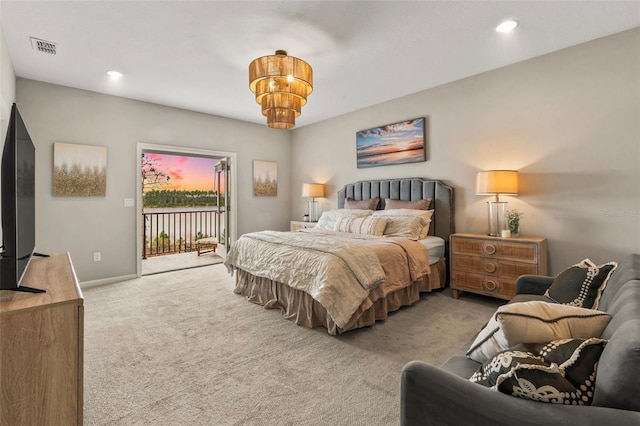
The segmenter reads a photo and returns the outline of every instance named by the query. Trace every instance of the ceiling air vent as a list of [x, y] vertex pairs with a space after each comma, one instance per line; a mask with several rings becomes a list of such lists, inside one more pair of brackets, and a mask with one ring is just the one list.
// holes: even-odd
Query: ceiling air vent
[[49, 54], [56, 55], [57, 51], [57, 44], [53, 42], [43, 40], [31, 37], [31, 43], [33, 49], [43, 53], [47, 53]]

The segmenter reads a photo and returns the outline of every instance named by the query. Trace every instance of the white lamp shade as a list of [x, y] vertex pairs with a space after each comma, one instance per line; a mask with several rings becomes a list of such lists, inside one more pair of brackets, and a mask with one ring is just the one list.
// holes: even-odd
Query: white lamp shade
[[323, 184], [311, 183], [304, 183], [302, 187], [302, 197], [324, 197], [325, 193], [325, 187]]
[[476, 195], [495, 195], [499, 194], [510, 195], [518, 195], [518, 172], [509, 170], [492, 170], [488, 171], [478, 172], [476, 176]]

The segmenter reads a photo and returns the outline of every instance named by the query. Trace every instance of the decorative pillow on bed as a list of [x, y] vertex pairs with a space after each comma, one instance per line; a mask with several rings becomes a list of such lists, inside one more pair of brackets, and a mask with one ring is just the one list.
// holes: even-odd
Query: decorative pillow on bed
[[335, 231], [362, 234], [366, 234], [378, 236], [382, 236], [387, 224], [387, 218], [370, 216], [364, 217], [345, 216], [338, 218], [335, 229]]
[[492, 357], [499, 352], [510, 348], [520, 343], [541, 343], [564, 338], [584, 338], [599, 337], [611, 319], [610, 315], [600, 311], [541, 301], [531, 301], [504, 305], [499, 308], [476, 338], [467, 353], [468, 357], [478, 362], [483, 362]]
[[433, 210], [399, 209], [389, 209], [387, 210], [381, 210], [373, 212], [373, 216], [380, 217], [386, 217], [388, 221], [384, 233], [385, 236], [401, 237], [417, 240], [426, 238], [429, 230]]
[[322, 229], [331, 230], [331, 231], [335, 230], [336, 225], [339, 218], [344, 217], [363, 217], [370, 216], [374, 211], [367, 209], [333, 209], [335, 210], [326, 211], [322, 213], [315, 228]]
[[595, 338], [589, 339], [562, 339], [539, 345], [538, 350], [526, 351], [515, 349], [500, 352], [485, 362], [469, 380], [513, 396], [545, 402], [576, 405], [590, 405], [593, 397], [598, 361], [607, 341]]
[[397, 216], [395, 217], [388, 217], [387, 225], [384, 231], [384, 235], [390, 237], [401, 237], [419, 241], [425, 227], [428, 227], [430, 222], [425, 222], [423, 218], [418, 216], [413, 217], [409, 216]]
[[606, 286], [608, 280], [617, 266], [617, 262], [611, 262], [598, 266], [594, 264], [591, 260], [586, 259], [575, 265], [574, 265], [557, 275], [545, 295], [557, 302], [563, 304], [593, 309], [597, 309], [600, 297]]
[[347, 209], [365, 209], [376, 210], [380, 200], [380, 198], [375, 198], [364, 200], [355, 200], [351, 198], [346, 198], [344, 208]]
[[385, 210], [394, 209], [407, 209], [428, 210], [433, 199], [429, 198], [428, 199], [412, 201], [405, 201], [390, 199], [385, 199]]

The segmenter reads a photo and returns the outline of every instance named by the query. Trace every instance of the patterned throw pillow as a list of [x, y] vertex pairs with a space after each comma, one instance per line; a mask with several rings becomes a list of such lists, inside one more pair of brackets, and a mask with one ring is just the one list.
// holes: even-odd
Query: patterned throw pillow
[[607, 342], [601, 339], [593, 338], [591, 339], [563, 339], [532, 347], [532, 351], [519, 350], [508, 350], [500, 352], [485, 362], [469, 380], [513, 396], [544, 402], [572, 405], [590, 405], [592, 401], [599, 358]]
[[556, 302], [569, 305], [593, 309], [597, 309], [600, 297], [606, 285], [609, 278], [617, 266], [617, 262], [611, 262], [598, 266], [594, 264], [591, 260], [586, 259], [558, 274], [545, 294]]
[[590, 405], [593, 398], [598, 361], [608, 341], [597, 338], [591, 338], [589, 339], [563, 339], [550, 342], [544, 345], [534, 345], [532, 348], [533, 352], [544, 358], [546, 362], [556, 364], [563, 369], [565, 378], [575, 386], [584, 405]]
[[562, 375], [562, 371], [556, 366], [550, 366], [518, 364], [507, 373], [498, 377], [497, 390], [506, 394], [521, 398], [542, 402], [571, 405], [585, 405], [580, 396], [576, 388]]
[[480, 368], [471, 376], [470, 381], [491, 388], [495, 387], [500, 376], [509, 372], [516, 366], [521, 364], [546, 366], [547, 365], [542, 357], [536, 355], [531, 352], [518, 350], [506, 350], [500, 352], [488, 360], [484, 362]]

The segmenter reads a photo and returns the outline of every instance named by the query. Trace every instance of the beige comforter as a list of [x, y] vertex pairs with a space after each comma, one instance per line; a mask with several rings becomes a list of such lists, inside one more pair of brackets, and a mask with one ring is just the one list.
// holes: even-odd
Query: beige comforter
[[401, 238], [389, 238], [309, 229], [308, 232], [288, 232], [266, 231], [246, 234], [233, 244], [224, 263], [231, 274], [237, 268], [258, 276], [280, 282], [307, 293], [321, 304], [339, 327], [344, 327], [371, 291], [383, 283], [399, 288], [409, 285], [430, 272], [427, 249], [421, 243]]

